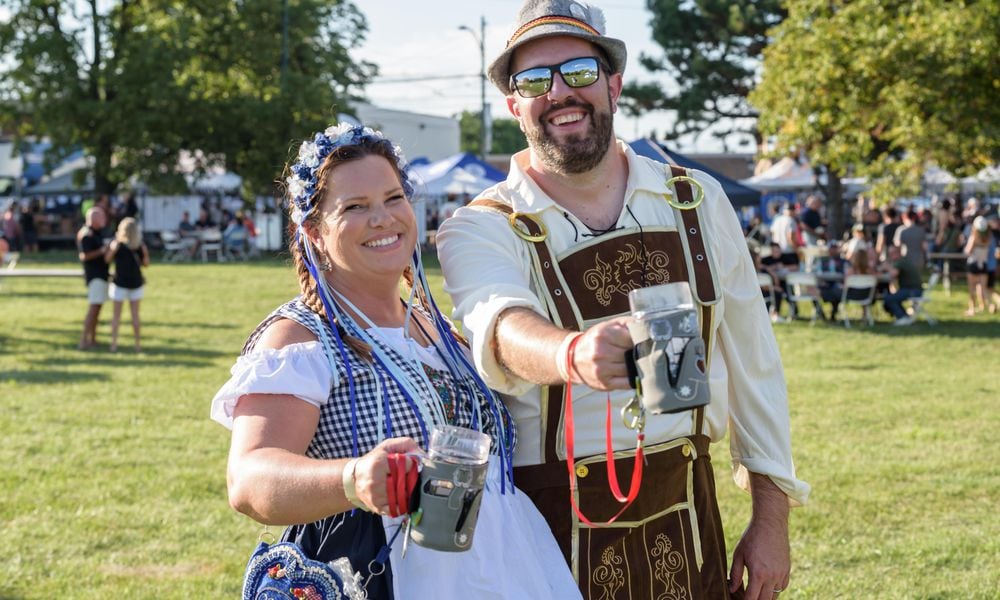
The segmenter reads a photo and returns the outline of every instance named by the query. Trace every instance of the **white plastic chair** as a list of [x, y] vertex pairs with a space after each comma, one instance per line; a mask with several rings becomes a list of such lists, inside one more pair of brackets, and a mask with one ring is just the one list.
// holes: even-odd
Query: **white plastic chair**
[[796, 271], [791, 271], [786, 274], [786, 284], [785, 289], [788, 296], [787, 298], [790, 303], [807, 302], [811, 303], [813, 308], [813, 312], [810, 324], [814, 324], [819, 316], [820, 312], [820, 297], [817, 278], [815, 274]]
[[218, 262], [224, 262], [225, 258], [223, 251], [223, 240], [222, 233], [216, 229], [209, 229], [201, 231], [201, 240], [200, 251], [203, 262], [208, 262], [209, 253], [215, 253]]
[[225, 253], [227, 258], [231, 260], [238, 258], [245, 261], [247, 257], [247, 233], [243, 230], [231, 233], [225, 240]]
[[171, 231], [161, 231], [160, 236], [163, 243], [163, 248], [164, 252], [163, 257], [163, 262], [175, 262], [189, 258], [189, 250], [190, 246], [181, 238], [177, 232]]
[[874, 326], [872, 307], [878, 282], [877, 276], [868, 274], [854, 274], [845, 276], [841, 301], [841, 308], [845, 327], [850, 328], [848, 305], [853, 304], [861, 306], [863, 310], [863, 317], [869, 326]]
[[6, 253], [3, 257], [3, 268], [11, 271], [15, 268], [19, 260], [20, 256], [20, 252], [14, 251]]
[[922, 318], [931, 326], [937, 325], [937, 320], [928, 312], [924, 306], [924, 305], [932, 300], [927, 289], [924, 289], [922, 296], [910, 298], [912, 316], [916, 319]]

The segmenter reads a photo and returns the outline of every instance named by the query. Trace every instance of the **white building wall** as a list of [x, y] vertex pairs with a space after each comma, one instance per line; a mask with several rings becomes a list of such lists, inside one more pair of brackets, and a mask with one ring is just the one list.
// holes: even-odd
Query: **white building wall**
[[460, 144], [460, 131], [458, 119], [380, 108], [367, 104], [357, 104], [356, 109], [356, 116], [365, 125], [381, 131], [391, 140], [402, 147], [405, 157], [410, 160], [420, 157], [425, 157], [433, 162], [453, 155], [459, 152]]

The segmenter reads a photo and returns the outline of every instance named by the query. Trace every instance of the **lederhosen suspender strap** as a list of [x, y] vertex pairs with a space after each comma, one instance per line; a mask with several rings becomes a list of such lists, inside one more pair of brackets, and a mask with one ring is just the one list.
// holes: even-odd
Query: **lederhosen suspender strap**
[[[710, 361], [712, 352], [712, 325], [714, 306], [718, 299], [717, 288], [705, 244], [699, 213], [696, 207], [689, 209], [679, 209], [674, 207], [675, 216], [679, 215], [679, 225], [682, 225], [683, 233], [680, 237], [685, 247], [685, 259], [688, 264], [690, 283], [701, 310], [700, 320], [702, 337], [706, 348], [706, 361]], [[695, 200], [691, 185], [686, 179], [678, 179], [673, 182], [678, 204], [682, 205], [693, 204]], [[694, 434], [702, 433], [704, 424], [704, 407], [699, 407], [694, 413]], [[671, 175], [676, 178], [685, 178], [689, 175], [686, 170], [674, 165], [669, 165]]]

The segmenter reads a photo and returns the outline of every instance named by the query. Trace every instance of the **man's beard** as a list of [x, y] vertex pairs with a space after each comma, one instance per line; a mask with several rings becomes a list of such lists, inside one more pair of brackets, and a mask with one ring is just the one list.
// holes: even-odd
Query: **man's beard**
[[[596, 110], [594, 106], [571, 99], [567, 102], [554, 105], [539, 118], [540, 127], [528, 129], [525, 134], [529, 145], [545, 166], [560, 174], [577, 174], [589, 171], [598, 165], [608, 151], [612, 133], [612, 116], [610, 112]], [[549, 132], [548, 115], [555, 111], [569, 106], [574, 106], [584, 109], [588, 114], [591, 124], [590, 130], [584, 134], [571, 136], [558, 140]]]

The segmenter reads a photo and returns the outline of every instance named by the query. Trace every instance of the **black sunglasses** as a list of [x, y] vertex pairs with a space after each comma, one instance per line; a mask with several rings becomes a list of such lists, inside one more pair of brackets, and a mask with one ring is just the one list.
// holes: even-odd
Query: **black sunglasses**
[[598, 81], [601, 65], [596, 57], [580, 57], [568, 60], [558, 65], [540, 66], [533, 67], [519, 72], [510, 77], [510, 87], [524, 98], [534, 98], [547, 93], [551, 88], [555, 70], [559, 72], [565, 83], [571, 88], [581, 88], [589, 86]]

